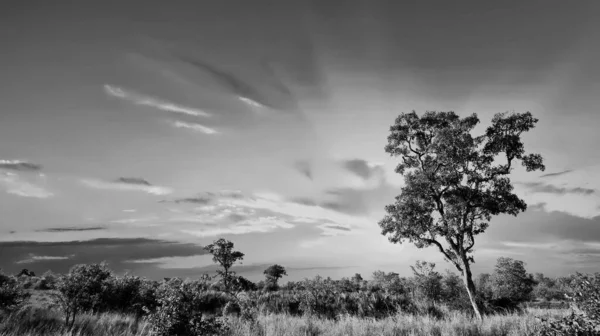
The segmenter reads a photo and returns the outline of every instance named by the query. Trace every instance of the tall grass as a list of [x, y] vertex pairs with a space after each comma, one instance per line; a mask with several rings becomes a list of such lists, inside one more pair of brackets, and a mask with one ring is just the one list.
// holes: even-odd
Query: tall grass
[[[529, 309], [524, 314], [489, 315], [482, 323], [464, 314], [453, 312], [447, 313], [442, 317], [401, 314], [383, 319], [373, 319], [343, 316], [335, 320], [329, 320], [277, 314], [261, 314], [255, 322], [247, 322], [235, 317], [229, 318], [230, 330], [227, 336], [377, 336], [419, 336], [423, 335], [454, 336], [490, 336], [533, 335], [539, 326], [534, 316], [543, 316], [556, 317], [565, 315], [568, 311], [562, 310]], [[32, 307], [3, 318], [0, 324], [0, 336], [36, 336], [40, 335], [57, 336], [132, 336], [151, 335], [148, 323], [130, 316], [114, 314], [82, 315], [78, 317], [73, 330], [69, 330], [65, 327], [62, 315], [53, 310]]]

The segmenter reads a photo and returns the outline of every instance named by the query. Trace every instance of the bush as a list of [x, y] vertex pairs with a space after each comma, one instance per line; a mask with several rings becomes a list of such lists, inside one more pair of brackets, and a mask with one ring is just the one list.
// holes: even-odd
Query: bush
[[205, 313], [214, 305], [214, 292], [212, 297], [201, 288], [198, 283], [178, 281], [172, 281], [161, 284], [157, 292], [157, 299], [158, 305], [155, 311], [150, 313], [146, 318], [156, 336], [168, 336], [175, 335], [179, 336], [206, 335], [221, 335], [227, 330], [227, 326], [221, 318], [216, 318]]
[[111, 293], [106, 289], [110, 288], [110, 282], [112, 274], [103, 262], [102, 264], [93, 264], [87, 265], [83, 264], [74, 266], [67, 275], [61, 278], [57, 285], [59, 293], [57, 297], [65, 315], [65, 321], [68, 326], [73, 326], [77, 313], [90, 311], [97, 312], [106, 309], [107, 296]]
[[567, 297], [570, 301], [572, 306], [572, 311], [570, 315], [560, 319], [550, 320], [540, 319], [543, 324], [539, 335], [546, 336], [587, 335], [600, 335], [600, 272], [593, 275], [587, 275], [576, 273], [572, 278], [568, 286], [568, 292]]
[[29, 298], [30, 294], [25, 291], [13, 277], [10, 277], [0, 272], [0, 311], [9, 312], [16, 310], [21, 307], [28, 298]]

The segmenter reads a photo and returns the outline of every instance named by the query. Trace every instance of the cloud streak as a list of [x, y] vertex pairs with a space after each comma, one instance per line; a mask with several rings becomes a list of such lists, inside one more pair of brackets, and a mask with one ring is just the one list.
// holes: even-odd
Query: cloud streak
[[[155, 195], [165, 195], [169, 194], [173, 191], [169, 188], [159, 186], [155, 186], [146, 181], [141, 179], [129, 180], [124, 181], [121, 178], [115, 181], [105, 181], [93, 179], [83, 179], [79, 182], [84, 185], [90, 188], [104, 190], [127, 191], [139, 191], [144, 192]], [[147, 184], [140, 182], [142, 181], [146, 182]]]
[[21, 160], [0, 160], [0, 169], [19, 171], [26, 172], [32, 172], [39, 171], [43, 168], [41, 165]]
[[550, 184], [546, 184], [538, 182], [527, 182], [522, 184], [524, 186], [534, 192], [541, 193], [546, 193], [562, 195], [571, 193], [576, 194], [590, 195], [595, 193], [596, 191], [595, 189], [580, 187], [574, 187], [570, 188], [564, 187], [558, 187]]
[[122, 88], [107, 84], [104, 87], [105, 93], [110, 96], [128, 101], [133, 103], [136, 105], [149, 106], [164, 111], [173, 113], [182, 114], [200, 117], [209, 117], [212, 115], [199, 109], [194, 108], [177, 104], [164, 100], [159, 99], [129, 91]]
[[232, 74], [207, 63], [200, 61], [182, 57], [181, 60], [186, 63], [200, 70], [209, 74], [222, 85], [238, 97], [238, 99], [253, 108], [263, 108], [265, 107], [274, 108], [271, 104], [270, 105], [260, 93], [249, 84]]
[[213, 135], [221, 133], [215, 129], [208, 127], [198, 123], [194, 123], [186, 122], [178, 120], [169, 120], [169, 122], [173, 127], [177, 128], [181, 128], [193, 130], [193, 131], [198, 132], [209, 135]]
[[36, 232], [49, 232], [53, 233], [58, 232], [71, 232], [92, 231], [97, 231], [104, 230], [107, 228], [101, 227], [57, 227], [55, 228], [51, 228], [36, 230]]

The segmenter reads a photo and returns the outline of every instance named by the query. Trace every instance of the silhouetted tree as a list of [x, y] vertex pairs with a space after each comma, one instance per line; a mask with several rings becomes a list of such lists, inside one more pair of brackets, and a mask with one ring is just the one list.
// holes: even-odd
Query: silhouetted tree
[[497, 114], [483, 135], [474, 136], [470, 133], [479, 122], [476, 114], [461, 118], [453, 112], [426, 112], [421, 118], [414, 112], [400, 114], [391, 128], [385, 151], [393, 156], [398, 156], [403, 160], [396, 168], [396, 172], [405, 176], [405, 185], [394, 203], [385, 207], [387, 214], [379, 225], [392, 243], [412, 242], [419, 248], [434, 246], [453, 264], [461, 274], [476, 316], [481, 319], [480, 308], [476, 300], [476, 289], [472, 278], [471, 265], [474, 261], [472, 254], [476, 235], [485, 231], [492, 216], [505, 213], [515, 216], [526, 209], [526, 203], [514, 194], [509, 176], [516, 160], [520, 160], [527, 171], [544, 170], [542, 157], [538, 154], [526, 155], [521, 135], [534, 127], [538, 120], [529, 113]]
[[276, 288], [278, 284], [278, 280], [284, 276], [285, 274], [287, 277], [287, 273], [284, 267], [280, 265], [276, 264], [274, 264], [265, 269], [263, 273], [265, 274], [267, 284], [275, 288]]
[[243, 252], [233, 250], [234, 246], [233, 242], [221, 238], [206, 246], [205, 248], [209, 253], [213, 255], [213, 262], [218, 263], [223, 269], [217, 271], [218, 275], [222, 278], [226, 293], [229, 292], [230, 284], [233, 279], [235, 272], [230, 271], [230, 268], [237, 262], [243, 260], [244, 254]]

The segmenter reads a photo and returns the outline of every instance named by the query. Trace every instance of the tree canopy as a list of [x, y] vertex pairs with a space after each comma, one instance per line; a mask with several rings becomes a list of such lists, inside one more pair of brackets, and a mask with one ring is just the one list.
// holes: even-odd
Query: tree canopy
[[413, 112], [400, 114], [391, 127], [385, 151], [392, 156], [402, 158], [395, 171], [404, 176], [405, 184], [394, 203], [385, 207], [387, 215], [379, 222], [382, 232], [392, 243], [411, 242], [419, 248], [434, 246], [463, 274], [476, 314], [480, 316], [474, 297], [475, 290], [469, 265], [475, 261], [472, 254], [476, 236], [486, 230], [492, 217], [499, 214], [516, 215], [527, 209], [526, 203], [515, 194], [509, 175], [513, 169], [516, 161], [520, 161], [528, 172], [545, 169], [542, 158], [539, 154], [527, 154], [520, 136], [533, 128], [538, 121], [531, 113], [501, 113], [494, 116], [490, 125], [482, 135], [471, 135], [479, 120], [476, 114], [462, 118], [453, 112], [427, 112], [420, 116]]

